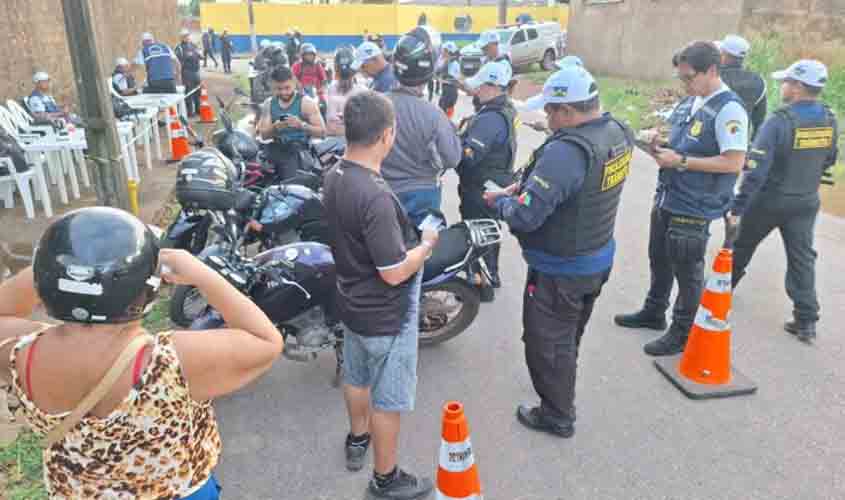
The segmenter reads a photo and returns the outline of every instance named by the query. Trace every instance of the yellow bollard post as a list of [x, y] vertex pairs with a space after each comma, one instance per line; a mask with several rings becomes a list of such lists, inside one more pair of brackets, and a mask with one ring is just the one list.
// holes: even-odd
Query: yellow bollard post
[[132, 213], [137, 217], [140, 213], [138, 194], [138, 186], [137, 181], [130, 179], [128, 182], [128, 188], [130, 205]]

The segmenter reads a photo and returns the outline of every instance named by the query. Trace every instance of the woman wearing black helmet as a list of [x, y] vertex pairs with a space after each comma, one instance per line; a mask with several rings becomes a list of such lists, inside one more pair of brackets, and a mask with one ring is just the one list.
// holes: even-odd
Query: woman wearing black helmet
[[442, 172], [457, 165], [461, 157], [461, 145], [453, 125], [442, 111], [424, 99], [423, 94], [426, 84], [433, 78], [440, 36], [426, 27], [416, 27], [400, 39], [394, 50], [395, 71], [401, 87], [387, 94], [394, 106], [397, 124], [395, 144], [382, 165], [382, 174], [415, 224], [419, 224], [430, 209], [439, 209], [441, 201], [440, 178]]
[[[268, 370], [282, 349], [282, 337], [261, 310], [219, 276], [190, 254], [179, 250], [159, 250], [157, 237], [138, 219], [120, 210], [100, 207], [72, 211], [53, 223], [41, 237], [32, 265], [0, 286], [0, 379], [11, 383], [12, 392], [21, 402], [25, 418], [36, 433], [48, 435], [43, 455], [46, 488], [50, 498], [150, 498], [217, 499], [219, 489], [212, 473], [220, 454], [220, 438], [210, 400], [235, 391]], [[171, 331], [149, 336], [140, 324], [154, 301], [162, 278], [171, 283], [195, 285], [224, 317], [229, 328], [210, 331]], [[59, 325], [47, 325], [27, 319], [39, 304]]]
[[342, 47], [335, 53], [335, 74], [338, 78], [330, 84], [328, 91], [326, 125], [327, 135], [337, 137], [345, 137], [345, 131], [343, 119], [343, 110], [347, 97], [357, 91], [366, 90], [365, 86], [356, 82], [355, 73], [351, 66], [354, 59], [354, 52], [353, 48]]

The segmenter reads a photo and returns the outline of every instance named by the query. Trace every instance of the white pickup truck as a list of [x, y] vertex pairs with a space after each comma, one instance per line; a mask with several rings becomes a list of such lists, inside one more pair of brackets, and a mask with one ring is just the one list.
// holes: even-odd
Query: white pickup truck
[[[566, 35], [558, 22], [543, 22], [501, 27], [496, 29], [500, 41], [499, 46], [500, 54], [506, 55], [515, 69], [528, 66], [536, 62], [540, 64], [543, 70], [549, 71], [555, 69], [554, 62], [564, 54], [566, 43]], [[480, 69], [482, 56], [481, 49], [477, 41], [461, 49], [460, 56], [461, 71], [466, 76], [472, 76]]]

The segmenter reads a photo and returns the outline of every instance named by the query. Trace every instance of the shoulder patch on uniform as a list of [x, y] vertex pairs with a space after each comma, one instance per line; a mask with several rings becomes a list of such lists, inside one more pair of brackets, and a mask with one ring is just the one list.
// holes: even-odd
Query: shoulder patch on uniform
[[474, 150], [471, 148], [470, 147], [466, 147], [464, 151], [464, 155], [469, 158], [475, 157], [474, 156]]
[[725, 126], [727, 131], [731, 134], [737, 134], [742, 128], [742, 123], [738, 120], [729, 120]]
[[757, 161], [753, 159], [748, 159], [746, 162], [746, 166], [748, 170], [752, 170], [756, 168], [758, 165]]
[[703, 123], [699, 120], [695, 120], [692, 125], [689, 132], [691, 136], [696, 137], [700, 135], [703, 127]]
[[521, 194], [518, 199], [519, 204], [525, 206], [530, 206], [532, 199], [531, 194], [528, 192], [524, 192], [526, 193]]
[[550, 186], [549, 182], [536, 175], [532, 175], [531, 180], [532, 180], [545, 189], [550, 189]]

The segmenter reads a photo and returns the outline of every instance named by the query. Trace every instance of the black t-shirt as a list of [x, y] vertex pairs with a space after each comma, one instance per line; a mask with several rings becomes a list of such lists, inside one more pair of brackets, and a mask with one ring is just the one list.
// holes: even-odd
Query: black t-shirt
[[394, 287], [384, 281], [378, 272], [401, 265], [406, 258], [406, 251], [419, 243], [416, 231], [395, 195], [380, 175], [358, 164], [344, 160], [327, 174], [324, 184], [324, 200], [328, 218], [330, 243], [336, 264], [338, 307], [341, 318], [352, 331], [363, 336], [378, 336], [397, 335], [410, 304], [410, 280]]

